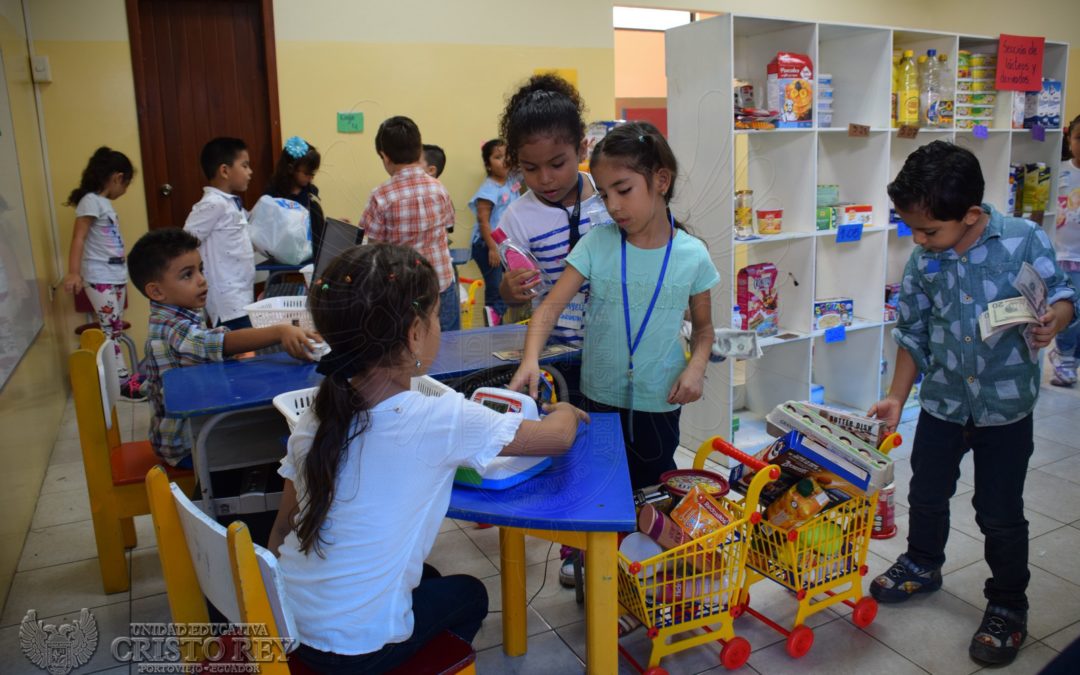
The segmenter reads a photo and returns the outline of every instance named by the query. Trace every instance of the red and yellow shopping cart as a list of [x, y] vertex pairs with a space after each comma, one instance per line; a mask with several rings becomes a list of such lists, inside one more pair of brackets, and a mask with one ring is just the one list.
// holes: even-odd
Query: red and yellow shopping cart
[[[811, 615], [843, 602], [853, 609], [852, 620], [859, 627], [869, 626], [876, 616], [878, 607], [874, 599], [863, 595], [861, 578], [867, 574], [866, 559], [877, 500], [876, 493], [854, 497], [819, 513], [806, 523], [786, 530], [774, 527], [759, 518], [749, 540], [744, 588], [739, 601], [740, 612], [754, 617], [787, 637], [786, 650], [791, 657], [798, 658], [806, 654], [814, 643], [813, 630], [804, 624]], [[792, 591], [798, 604], [794, 625], [788, 630], [750, 606], [750, 587], [766, 578]], [[694, 467], [701, 468], [711, 451], [727, 445], [722, 439], [715, 438], [701, 446], [695, 458]], [[754, 492], [753, 501], [757, 507], [758, 494]]]
[[[745, 454], [717, 438], [715, 448], [757, 470], [744, 499], [736, 502], [720, 496], [721, 503], [735, 517], [731, 523], [717, 531], [643, 560], [630, 560], [620, 552], [618, 560], [618, 588], [620, 606], [646, 626], [652, 645], [646, 674], [659, 675], [667, 672], [658, 665], [665, 656], [709, 642], [721, 643], [720, 661], [728, 669], [740, 668], [749, 658], [751, 647], [746, 639], [735, 636], [732, 624], [745, 608], [739, 603], [746, 581], [746, 563], [754, 528], [762, 517], [758, 507], [758, 497], [765, 484], [779, 477], [779, 468]], [[644, 668], [620, 645], [620, 654], [640, 672]]]

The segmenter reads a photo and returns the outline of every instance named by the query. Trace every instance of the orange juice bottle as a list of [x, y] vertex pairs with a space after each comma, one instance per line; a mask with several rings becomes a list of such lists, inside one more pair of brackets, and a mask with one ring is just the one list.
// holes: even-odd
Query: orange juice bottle
[[812, 478], [803, 478], [766, 508], [766, 517], [769, 523], [776, 527], [787, 529], [800, 525], [808, 521], [825, 507], [830, 502], [828, 496]]

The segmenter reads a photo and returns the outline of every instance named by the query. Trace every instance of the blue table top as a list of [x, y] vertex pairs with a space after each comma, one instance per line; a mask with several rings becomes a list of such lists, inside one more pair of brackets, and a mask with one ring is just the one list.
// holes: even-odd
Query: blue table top
[[581, 428], [574, 446], [563, 456], [554, 458], [547, 470], [522, 483], [507, 490], [492, 490], [455, 486], [447, 515], [454, 518], [513, 527], [570, 531], [629, 532], [636, 529], [636, 519], [619, 416], [615, 413], [600, 413], [591, 415], [592, 423]]
[[[270, 405], [274, 396], [285, 392], [317, 386], [323, 377], [315, 372], [315, 364], [298, 361], [284, 353], [171, 369], [163, 375], [164, 405], [168, 417], [188, 418]], [[490, 367], [510, 364], [492, 357], [492, 351], [523, 348], [526, 326], [510, 325], [443, 333], [439, 353], [427, 375], [440, 379], [449, 379]], [[545, 363], [574, 358], [575, 354], [562, 354], [541, 361]]]

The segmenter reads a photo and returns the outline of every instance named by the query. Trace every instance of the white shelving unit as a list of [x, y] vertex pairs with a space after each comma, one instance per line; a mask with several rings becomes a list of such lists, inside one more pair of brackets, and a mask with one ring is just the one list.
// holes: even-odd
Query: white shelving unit
[[[714, 323], [725, 326], [734, 303], [736, 271], [745, 265], [769, 261], [778, 268], [780, 335], [762, 340], [764, 355], [755, 361], [710, 364], [702, 400], [686, 407], [682, 416], [682, 445], [692, 448], [715, 434], [731, 439], [733, 417], [740, 423], [733, 442], [744, 450], [755, 451], [768, 442], [763, 416], [782, 400], [809, 398], [812, 385], [822, 385], [828, 403], [864, 411], [890, 382], [896, 345], [890, 333], [894, 323], [883, 322], [885, 284], [898, 282], [913, 246], [910, 238], [888, 224], [890, 203], [885, 189], [913, 150], [936, 139], [954, 142], [973, 151], [980, 160], [986, 183], [985, 200], [1003, 212], [1007, 201], [1009, 163], [1044, 162], [1052, 167], [1051, 205], [1055, 205], [1061, 129], [1047, 129], [1045, 142], [1033, 140], [1030, 130], [1011, 130], [1009, 95], [999, 94], [987, 139], [958, 129], [922, 129], [915, 139], [902, 139], [890, 125], [892, 51], [912, 48], [918, 54], [932, 48], [946, 55], [955, 68], [958, 51], [997, 52], [996, 37], [800, 21], [729, 14], [668, 30], [666, 44], [670, 141], [682, 167], [675, 208], [706, 242], [723, 280], [713, 295]], [[833, 127], [752, 131], [734, 129], [732, 83], [735, 78], [752, 82], [760, 104], [764, 99], [767, 63], [781, 50], [811, 57], [815, 71], [833, 75]], [[857, 242], [837, 243], [834, 231], [816, 231], [816, 185], [839, 184], [841, 200], [873, 204], [873, 223]], [[733, 191], [746, 187], [754, 191], [754, 209], [783, 208], [783, 234], [744, 241], [733, 239]], [[853, 298], [856, 321], [846, 329], [844, 341], [826, 342], [823, 331], [813, 331], [813, 300], [837, 296]], [[1067, 43], [1046, 42], [1043, 76], [1066, 82]], [[850, 137], [846, 131], [850, 122], [870, 126], [869, 137]], [[1053, 207], [1040, 225], [1053, 227]]]

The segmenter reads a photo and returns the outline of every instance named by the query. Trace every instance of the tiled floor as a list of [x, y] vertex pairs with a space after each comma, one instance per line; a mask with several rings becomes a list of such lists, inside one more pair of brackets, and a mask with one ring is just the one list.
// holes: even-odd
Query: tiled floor
[[[108, 646], [114, 636], [127, 635], [129, 621], [168, 621], [168, 610], [152, 528], [148, 517], [138, 518], [139, 546], [128, 553], [133, 580], [130, 593], [102, 595], [73, 411], [68, 408], [42, 489], [33, 523], [0, 619], [0, 673], [41, 673], [19, 653], [18, 625], [29, 608], [51, 623], [70, 622], [82, 607], [92, 608], [102, 636], [92, 661], [75, 673], [128, 671], [112, 659]], [[970, 504], [972, 467], [968, 461], [955, 499], [943, 592], [919, 597], [900, 607], [882, 606], [874, 623], [864, 631], [851, 624], [848, 611], [825, 610], [810, 619], [816, 637], [814, 649], [798, 662], [787, 656], [781, 636], [750, 618], [739, 619], [736, 628], [754, 647], [745, 673], [914, 673], [967, 674], [980, 670], [967, 656], [967, 645], [983, 611], [982, 582], [988, 572]], [[1036, 412], [1036, 448], [1027, 480], [1026, 501], [1031, 530], [1030, 637], [1017, 661], [1002, 673], [1034, 673], [1080, 635], [1080, 489], [1080, 391], [1044, 387]], [[447, 519], [429, 561], [442, 570], [472, 574], [485, 580], [493, 609], [476, 641], [479, 673], [553, 674], [583, 672], [585, 634], [582, 608], [575, 604], [573, 592], [558, 586], [558, 549], [536, 540], [527, 544], [527, 572], [529, 653], [512, 659], [502, 653], [497, 529], [481, 530]], [[875, 574], [888, 566], [905, 545], [909, 444], [895, 450], [899, 536], [872, 543], [869, 564]], [[672, 674], [720, 672], [718, 649], [709, 644], [666, 658], [662, 665]], [[765, 582], [753, 588], [753, 606], [783, 623], [794, 619], [794, 602], [785, 590]], [[146, 406], [121, 404], [121, 427], [136, 437], [146, 432]], [[642, 663], [648, 658], [648, 637], [640, 630], [623, 639], [623, 645]], [[691, 454], [680, 450], [679, 464], [690, 465]], [[901, 430], [910, 442], [914, 430], [907, 424]], [[636, 672], [621, 660], [620, 673]]]

